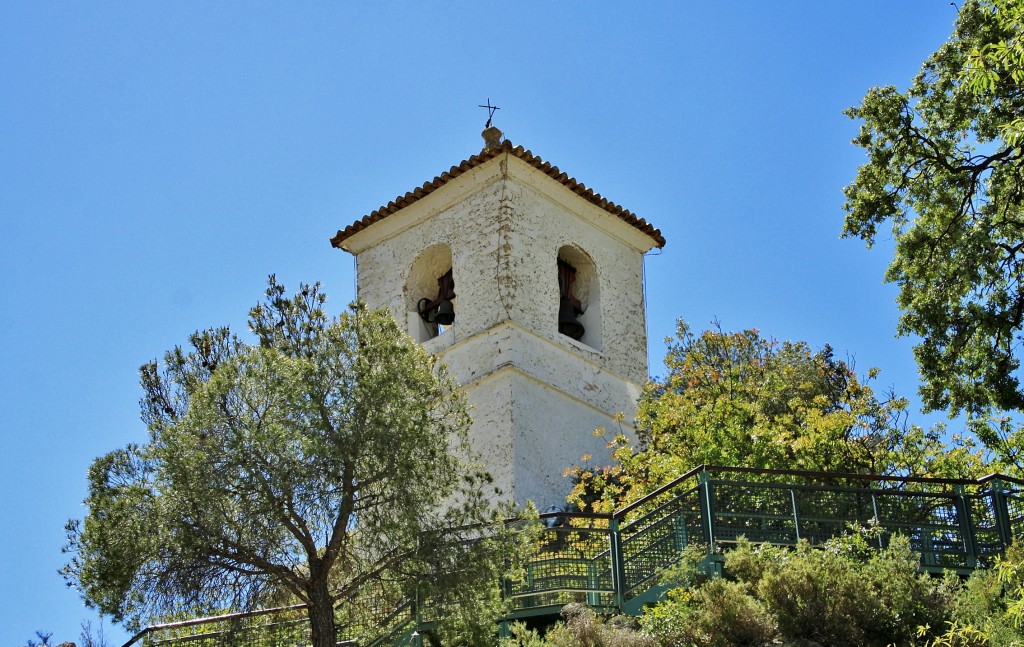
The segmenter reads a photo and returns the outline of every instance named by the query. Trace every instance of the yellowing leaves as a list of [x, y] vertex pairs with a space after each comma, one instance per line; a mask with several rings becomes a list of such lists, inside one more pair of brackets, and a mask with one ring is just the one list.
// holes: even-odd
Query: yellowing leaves
[[719, 327], [694, 336], [686, 322], [680, 321], [676, 338], [670, 342], [665, 364], [669, 374], [644, 388], [636, 423], [638, 441], [634, 443], [620, 434], [611, 441], [612, 455], [622, 469], [570, 470], [577, 484], [570, 498], [583, 509], [610, 509], [643, 496], [700, 464], [848, 472], [924, 474], [939, 471], [973, 470], [973, 447], [960, 454], [949, 454], [937, 437], [904, 424], [906, 400], [890, 394], [880, 397], [844, 362], [835, 358], [829, 346], [815, 352], [804, 342], [782, 342], [761, 336], [755, 329], [726, 334]]

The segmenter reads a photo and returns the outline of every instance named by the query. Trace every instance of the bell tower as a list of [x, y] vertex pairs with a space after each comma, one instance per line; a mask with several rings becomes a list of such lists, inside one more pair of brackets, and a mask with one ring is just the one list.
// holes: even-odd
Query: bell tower
[[439, 356], [465, 390], [474, 420], [471, 438], [501, 490], [518, 502], [533, 500], [540, 509], [563, 502], [570, 487], [562, 472], [587, 453], [602, 461], [606, 455], [605, 439], [593, 435], [598, 426], [630, 434], [641, 386], [647, 379], [643, 254], [666, 243], [661, 232], [520, 146], [513, 146], [495, 126], [487, 126], [483, 151], [340, 230], [330, 242], [356, 256], [357, 296], [372, 307], [386, 307], [428, 351]]

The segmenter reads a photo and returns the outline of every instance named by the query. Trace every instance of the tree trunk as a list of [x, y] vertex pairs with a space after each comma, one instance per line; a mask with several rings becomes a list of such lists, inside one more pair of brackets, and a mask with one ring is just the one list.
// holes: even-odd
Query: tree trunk
[[337, 640], [333, 600], [329, 592], [327, 577], [323, 576], [312, 579], [307, 589], [309, 594], [308, 611], [311, 629], [312, 647], [336, 647]]

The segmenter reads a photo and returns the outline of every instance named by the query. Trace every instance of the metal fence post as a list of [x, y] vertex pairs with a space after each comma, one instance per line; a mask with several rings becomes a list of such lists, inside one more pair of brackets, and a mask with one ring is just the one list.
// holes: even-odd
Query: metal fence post
[[1013, 543], [1013, 536], [1005, 489], [1003, 481], [997, 478], [992, 480], [990, 485], [992, 502], [994, 513], [994, 518], [1000, 542], [1004, 551]]
[[962, 485], [954, 485], [954, 491], [956, 495], [955, 502], [957, 508], [959, 512], [961, 531], [964, 543], [966, 554], [967, 567], [972, 569], [977, 567], [977, 563], [978, 547], [974, 535], [968, 498]]
[[619, 520], [613, 517], [609, 523], [609, 551], [613, 590], [616, 607], [621, 611], [624, 605], [626, 588], [624, 562], [621, 537], [619, 526]]
[[421, 584], [418, 580], [412, 602], [412, 619], [414, 623], [414, 632], [418, 632], [423, 623], [421, 592]]
[[714, 528], [714, 507], [713, 488], [707, 471], [701, 471], [699, 475], [698, 491], [699, 491], [700, 506], [702, 521], [702, 528], [707, 549], [709, 555], [713, 554], [714, 550], [715, 535]]
[[795, 489], [791, 484], [789, 488], [790, 491], [793, 515], [795, 534], [796, 539], [798, 543], [801, 538], [800, 524]]
[[[879, 514], [877, 501], [875, 493], [873, 491], [870, 496], [871, 498], [872, 510], [876, 524], [884, 529], [881, 518]], [[885, 533], [879, 531], [878, 540], [879, 549], [884, 549], [885, 547], [883, 538]]]
[[596, 562], [590, 561], [587, 565], [587, 588], [590, 589], [587, 593], [587, 604], [592, 607], [596, 607], [600, 606], [600, 593], [596, 591], [599, 587], [599, 574]]

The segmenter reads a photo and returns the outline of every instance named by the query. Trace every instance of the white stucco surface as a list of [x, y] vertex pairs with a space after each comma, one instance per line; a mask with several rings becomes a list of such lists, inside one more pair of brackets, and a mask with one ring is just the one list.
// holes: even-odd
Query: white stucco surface
[[[641, 384], [647, 379], [643, 273], [643, 255], [656, 241], [512, 155], [500, 155], [455, 178], [437, 190], [348, 238], [344, 247], [356, 255], [358, 296], [372, 307], [387, 307], [419, 340], [425, 337], [414, 305], [422, 298], [434, 299], [436, 278], [438, 249], [449, 248], [455, 287], [456, 322], [441, 334], [424, 342], [428, 351], [438, 354], [464, 388], [474, 410], [473, 442], [502, 489], [517, 501], [534, 500], [540, 507], [563, 501], [569, 485], [561, 472], [587, 453], [600, 463], [608, 462], [605, 441], [592, 433], [596, 427], [618, 427], [613, 418], [618, 411], [632, 422]], [[596, 284], [580, 287], [587, 295], [588, 345], [558, 333], [559, 294], [557, 268], [558, 251], [568, 245], [594, 263]]]

